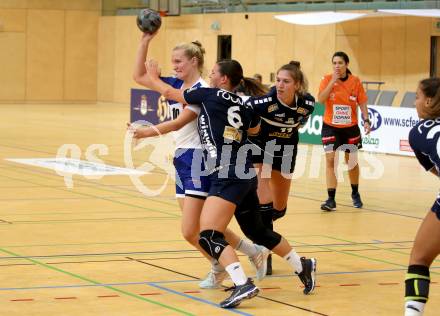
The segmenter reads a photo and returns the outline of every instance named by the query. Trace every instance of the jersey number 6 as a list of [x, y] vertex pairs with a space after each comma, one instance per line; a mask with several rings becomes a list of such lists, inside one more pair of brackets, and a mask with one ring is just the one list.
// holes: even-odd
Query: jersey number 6
[[228, 121], [231, 126], [237, 129], [238, 129], [243, 125], [241, 117], [239, 113], [237, 113], [240, 109], [240, 107], [238, 106], [233, 106], [228, 109]]

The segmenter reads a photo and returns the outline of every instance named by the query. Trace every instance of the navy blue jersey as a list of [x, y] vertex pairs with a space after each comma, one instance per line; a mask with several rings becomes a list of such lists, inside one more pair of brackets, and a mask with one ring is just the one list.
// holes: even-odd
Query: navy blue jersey
[[440, 118], [438, 118], [434, 120], [424, 120], [420, 121], [417, 125], [412, 128], [409, 134], [409, 143], [421, 165], [426, 169], [424, 170], [431, 170], [434, 166], [440, 172], [440, 161], [439, 152], [440, 146], [439, 142], [440, 134]]
[[273, 88], [267, 95], [260, 97], [252, 97], [247, 102], [252, 105], [254, 109], [261, 117], [261, 127], [258, 135], [250, 138], [250, 140], [264, 150], [266, 143], [275, 140], [277, 145], [297, 145], [299, 140], [298, 129], [305, 124], [312, 113], [314, 109], [315, 98], [308, 93], [303, 96], [296, 96], [292, 105], [287, 105], [281, 102], [277, 97], [276, 89]]
[[202, 145], [205, 151], [205, 156], [207, 168], [210, 173], [218, 172], [218, 177], [233, 178], [243, 178], [243, 173], [247, 173], [251, 166], [252, 168], [250, 146], [242, 146], [246, 143], [247, 137], [247, 129], [258, 124], [258, 118], [256, 117], [251, 105], [247, 105], [239, 96], [225, 90], [214, 88], [192, 88], [185, 90], [184, 95], [185, 101], [190, 104], [201, 104], [200, 113], [198, 117], [198, 130]]

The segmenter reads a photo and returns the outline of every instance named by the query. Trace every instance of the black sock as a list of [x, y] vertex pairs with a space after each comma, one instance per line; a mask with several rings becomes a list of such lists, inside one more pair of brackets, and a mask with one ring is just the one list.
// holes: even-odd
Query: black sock
[[354, 195], [358, 193], [358, 189], [359, 185], [357, 184], [351, 184], [352, 190], [352, 195]]
[[334, 200], [335, 198], [336, 190], [334, 187], [333, 189], [329, 189], [327, 190], [328, 192], [328, 196], [329, 198]]

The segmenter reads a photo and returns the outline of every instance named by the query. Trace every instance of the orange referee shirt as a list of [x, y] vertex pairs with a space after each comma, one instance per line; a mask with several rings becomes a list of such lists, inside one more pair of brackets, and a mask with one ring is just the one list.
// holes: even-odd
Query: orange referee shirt
[[[343, 81], [339, 80], [335, 83], [325, 103], [325, 110], [323, 120], [325, 124], [339, 128], [350, 127], [358, 124], [357, 113], [357, 109], [358, 105], [368, 101], [368, 99], [359, 78], [350, 74], [347, 80]], [[327, 87], [332, 77], [332, 73], [328, 75], [324, 76], [320, 83], [319, 92], [320, 93]]]

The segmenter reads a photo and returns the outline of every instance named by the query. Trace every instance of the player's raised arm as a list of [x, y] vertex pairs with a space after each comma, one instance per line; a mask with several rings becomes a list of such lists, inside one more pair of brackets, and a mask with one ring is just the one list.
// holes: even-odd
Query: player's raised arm
[[155, 60], [148, 60], [145, 64], [147, 69], [146, 82], [150, 88], [160, 93], [167, 99], [169, 99], [185, 104], [187, 103], [184, 98], [182, 90], [176, 89], [160, 80], [159, 75], [160, 77], [160, 72], [158, 64]]

